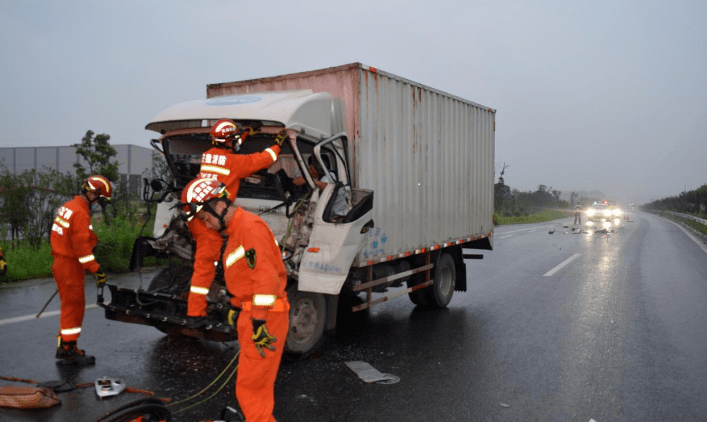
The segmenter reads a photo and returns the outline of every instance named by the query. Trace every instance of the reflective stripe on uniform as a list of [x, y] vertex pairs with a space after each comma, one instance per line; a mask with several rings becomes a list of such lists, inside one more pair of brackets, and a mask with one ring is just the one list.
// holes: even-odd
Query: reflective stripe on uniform
[[230, 170], [226, 168], [218, 166], [208, 165], [205, 164], [200, 167], [200, 171], [202, 172], [209, 173], [216, 173], [222, 175], [227, 176], [230, 174]]
[[[289, 306], [285, 300], [281, 299], [276, 299], [273, 304], [267, 311], [281, 312], [285, 312], [289, 311]], [[242, 310], [247, 311], [251, 311], [253, 306], [260, 306], [251, 302], [243, 302], [241, 305]], [[258, 296], [260, 295], [255, 295]]]
[[245, 250], [244, 250], [243, 246], [239, 246], [236, 250], [229, 254], [226, 260], [226, 268], [228, 268], [239, 260], [245, 256]]
[[62, 329], [60, 331], [62, 336], [63, 335], [71, 335], [80, 334], [81, 330], [81, 327], [76, 327], [78, 328]]
[[193, 293], [202, 295], [206, 295], [209, 293], [209, 289], [207, 288], [195, 286], [191, 286], [190, 291]]
[[270, 148], [268, 148], [264, 151], [267, 151], [271, 156], [274, 163], [277, 159], [277, 156], [274, 151]]
[[92, 254], [82, 257], [79, 258], [79, 262], [82, 264], [84, 264], [95, 260], [95, 256]]
[[256, 294], [253, 298], [253, 304], [256, 306], [273, 306], [277, 298], [275, 295], [264, 295]]
[[57, 216], [54, 221], [65, 228], [69, 228], [70, 227], [70, 223], [62, 218]]

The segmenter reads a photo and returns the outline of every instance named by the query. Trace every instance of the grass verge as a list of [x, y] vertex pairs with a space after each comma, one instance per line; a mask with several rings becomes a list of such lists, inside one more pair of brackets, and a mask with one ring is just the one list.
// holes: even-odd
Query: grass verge
[[532, 214], [520, 216], [503, 216], [498, 214], [494, 214], [495, 221], [495, 225], [503, 225], [518, 224], [535, 223], [549, 221], [561, 218], [568, 217], [562, 211], [556, 210], [543, 210]]
[[[142, 224], [130, 219], [118, 217], [112, 220], [110, 226], [99, 221], [94, 224], [94, 230], [99, 240], [98, 244], [94, 250], [94, 254], [103, 271], [110, 273], [124, 273], [129, 271], [129, 264], [134, 241], [139, 236]], [[53, 277], [51, 268], [53, 260], [49, 241], [44, 241], [38, 250], [23, 242], [17, 248], [3, 248], [3, 253], [8, 263], [8, 270], [5, 276], [0, 277], [0, 284], [15, 282], [23, 280]], [[144, 266], [150, 266], [155, 265], [155, 259], [151, 257], [145, 259]]]

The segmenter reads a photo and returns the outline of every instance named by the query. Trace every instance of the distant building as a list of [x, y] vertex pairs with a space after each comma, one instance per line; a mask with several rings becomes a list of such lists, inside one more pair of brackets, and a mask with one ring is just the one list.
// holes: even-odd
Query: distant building
[[[88, 172], [88, 166], [81, 156], [76, 153], [76, 148], [72, 146], [60, 146], [58, 147], [10, 147], [0, 148], [0, 165], [8, 169], [11, 174], [17, 175], [27, 170], [34, 169], [39, 172], [45, 167], [51, 168], [63, 173], [75, 174], [74, 163], [81, 163]], [[113, 158], [119, 162], [120, 186], [126, 186], [130, 192], [141, 195], [143, 173], [151, 170], [153, 153], [158, 154], [153, 149], [130, 144], [111, 145], [118, 154]]]

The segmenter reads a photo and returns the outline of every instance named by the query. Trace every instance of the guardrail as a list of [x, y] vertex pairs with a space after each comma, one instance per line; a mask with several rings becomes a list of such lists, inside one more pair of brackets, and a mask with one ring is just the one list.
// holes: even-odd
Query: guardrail
[[707, 226], [707, 219], [704, 219], [700, 218], [687, 214], [679, 213], [675, 212], [663, 211], [664, 212], [668, 214], [669, 214], [694, 221], [705, 226]]

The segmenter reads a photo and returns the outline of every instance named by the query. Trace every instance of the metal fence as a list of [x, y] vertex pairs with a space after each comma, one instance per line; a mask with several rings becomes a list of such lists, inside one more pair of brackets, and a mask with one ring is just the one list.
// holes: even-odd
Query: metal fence
[[[63, 173], [75, 173], [74, 163], [79, 163], [88, 169], [88, 165], [72, 146], [58, 146], [54, 147], [12, 147], [0, 148], [0, 166], [4, 166], [11, 174], [16, 175], [28, 170], [40, 171], [44, 168], [51, 168]], [[126, 186], [129, 192], [140, 195], [142, 190], [142, 181], [143, 173], [152, 169], [152, 154], [157, 153], [153, 149], [130, 144], [123, 144], [119, 145], [112, 145], [116, 150], [117, 154], [115, 158], [119, 162], [120, 186]]]
[[687, 214], [672, 212], [665, 211], [665, 213], [683, 218], [693, 221], [694, 221], [702, 225], [707, 226], [707, 219], [704, 219], [700, 218]]

